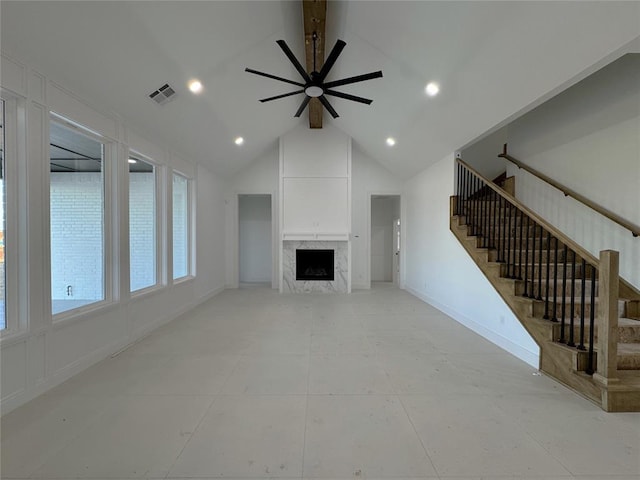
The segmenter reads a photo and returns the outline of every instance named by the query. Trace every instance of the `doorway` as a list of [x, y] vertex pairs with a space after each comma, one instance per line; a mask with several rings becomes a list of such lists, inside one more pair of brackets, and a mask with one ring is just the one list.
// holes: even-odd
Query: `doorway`
[[253, 285], [271, 285], [272, 279], [272, 199], [270, 194], [239, 194], [238, 199], [238, 233], [239, 247], [238, 251], [239, 263], [238, 277], [240, 285], [248, 286]]
[[400, 195], [371, 195], [371, 230], [370, 253], [370, 272], [371, 282], [383, 282], [399, 284], [400, 254]]

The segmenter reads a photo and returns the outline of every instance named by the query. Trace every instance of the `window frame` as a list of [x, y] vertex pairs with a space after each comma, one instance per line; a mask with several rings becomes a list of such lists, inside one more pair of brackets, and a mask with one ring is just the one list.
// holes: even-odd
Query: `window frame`
[[[169, 233], [171, 237], [171, 260], [170, 264], [171, 270], [171, 279], [173, 284], [177, 284], [195, 278], [195, 271], [193, 263], [194, 241], [193, 227], [194, 223], [193, 218], [194, 211], [193, 202], [193, 178], [177, 170], [172, 169], [170, 178], [171, 190], [171, 195], [170, 199], [171, 205], [171, 228]], [[187, 236], [186, 243], [187, 253], [186, 257], [187, 271], [185, 275], [178, 277], [175, 276], [174, 265], [174, 251], [175, 253], [173, 223], [174, 211], [173, 207], [174, 203], [174, 196], [173, 183], [176, 176], [180, 177], [186, 180], [187, 184], [186, 209], [186, 228]]]
[[[128, 266], [129, 294], [131, 298], [136, 298], [158, 290], [166, 285], [164, 253], [166, 242], [164, 234], [166, 221], [165, 223], [164, 194], [163, 182], [164, 174], [164, 167], [156, 161], [134, 149], [128, 149], [127, 154], [124, 160], [126, 165], [127, 191], [127, 230], [129, 234], [128, 251]], [[154, 211], [155, 243], [155, 283], [151, 285], [135, 290], [131, 290], [131, 264], [130, 231], [131, 226], [130, 211], [130, 173], [128, 165], [128, 159], [132, 157], [153, 166], [154, 170], [154, 189], [155, 194], [154, 201], [155, 213]]]
[[89, 138], [100, 143], [103, 147], [102, 162], [103, 226], [102, 238], [103, 246], [102, 258], [103, 278], [103, 299], [58, 313], [53, 313], [51, 293], [52, 270], [51, 247], [51, 205], [50, 190], [51, 186], [50, 171], [50, 165], [51, 159], [49, 153], [46, 171], [47, 198], [46, 231], [48, 242], [48, 282], [47, 286], [48, 300], [48, 311], [52, 319], [52, 325], [60, 325], [80, 319], [89, 314], [115, 306], [118, 299], [114, 281], [118, 273], [114, 265], [118, 243], [114, 235], [114, 215], [117, 210], [115, 199], [114, 188], [117, 184], [117, 157], [118, 147], [115, 141], [87, 127], [53, 111], [50, 111], [46, 134], [47, 148], [50, 143], [49, 127], [53, 122], [78, 134]]
[[[5, 266], [5, 328], [0, 331], [0, 338], [4, 339], [25, 332], [28, 327], [25, 313], [26, 297], [20, 296], [20, 292], [25, 290], [20, 288], [20, 282], [25, 279], [20, 267], [25, 265], [26, 253], [26, 244], [21, 249], [18, 239], [18, 232], [21, 227], [20, 222], [20, 208], [21, 192], [26, 193], [26, 180], [25, 176], [26, 162], [20, 161], [25, 152], [21, 149], [19, 127], [20, 115], [25, 113], [21, 110], [20, 99], [0, 88], [0, 98], [4, 103], [4, 117], [3, 121], [4, 139], [4, 167], [3, 171], [5, 195], [5, 221], [4, 244]], [[15, 179], [8, 183], [7, 177]], [[10, 302], [10, 298], [15, 300]]]

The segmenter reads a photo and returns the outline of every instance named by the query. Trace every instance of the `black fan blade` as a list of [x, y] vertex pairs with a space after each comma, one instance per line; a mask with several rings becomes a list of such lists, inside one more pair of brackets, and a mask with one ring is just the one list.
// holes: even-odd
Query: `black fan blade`
[[302, 113], [308, 104], [311, 99], [312, 98], [306, 95], [305, 96], [305, 97], [299, 108], [294, 116], [295, 117], [300, 117]]
[[326, 95], [330, 95], [341, 98], [369, 105], [372, 103], [372, 100], [336, 91], [331, 90], [327, 90], [323, 93]]
[[261, 76], [284, 82], [298, 86], [304, 87], [304, 84], [290, 80], [270, 74], [254, 70], [249, 68], [245, 68], [246, 72], [255, 74]]
[[258, 100], [263, 103], [266, 102], [282, 98], [298, 94], [304, 92], [304, 90], [297, 90], [299, 91], [295, 91], [275, 96], [263, 99]]
[[324, 95], [323, 95], [319, 97], [318, 96], [319, 101], [323, 104], [323, 106], [327, 109], [334, 119], [340, 116], [337, 113], [330, 104]]
[[325, 79], [331, 68], [332, 68], [338, 57], [346, 45], [346, 41], [338, 40], [337, 41], [321, 69], [319, 73], [319, 77], [321, 81]]
[[325, 83], [323, 86], [325, 88], [331, 88], [339, 86], [344, 85], [360, 82], [382, 77], [382, 71], [378, 71], [365, 74], [361, 75]]
[[309, 75], [302, 66], [289, 48], [284, 40], [279, 40], [275, 43], [277, 43], [302, 77], [306, 81], [304, 82], [310, 83], [311, 79]]

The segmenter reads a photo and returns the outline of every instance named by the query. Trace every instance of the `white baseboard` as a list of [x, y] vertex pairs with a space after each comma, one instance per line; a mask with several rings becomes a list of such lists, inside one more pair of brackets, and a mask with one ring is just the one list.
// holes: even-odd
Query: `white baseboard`
[[442, 303], [431, 297], [405, 284], [404, 289], [416, 297], [441, 311], [456, 321], [503, 349], [535, 368], [539, 368], [539, 353], [531, 351], [513, 342], [509, 339], [487, 328], [483, 325], [475, 321], [451, 307]]
[[219, 287], [191, 302], [184, 305], [179, 309], [134, 331], [131, 337], [110, 344], [90, 353], [59, 369], [41, 381], [2, 399], [0, 403], [0, 411], [3, 415], [33, 399], [99, 362], [117, 353], [124, 351], [158, 328], [172, 321], [202, 303], [212, 298], [225, 290], [225, 287]]

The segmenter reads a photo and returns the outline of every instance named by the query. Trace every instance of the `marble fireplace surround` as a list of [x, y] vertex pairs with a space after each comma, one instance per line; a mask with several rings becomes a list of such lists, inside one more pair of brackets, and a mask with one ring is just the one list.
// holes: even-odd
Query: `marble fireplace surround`
[[[283, 293], [348, 293], [348, 241], [329, 241], [283, 240]], [[306, 280], [302, 281], [296, 280], [296, 249], [313, 249], [334, 250], [334, 281], [317, 281]]]

